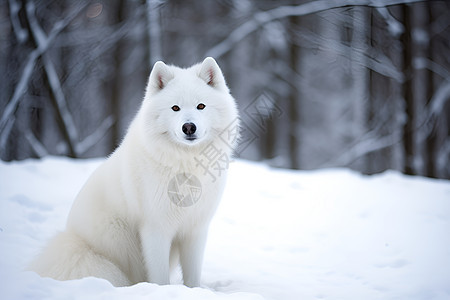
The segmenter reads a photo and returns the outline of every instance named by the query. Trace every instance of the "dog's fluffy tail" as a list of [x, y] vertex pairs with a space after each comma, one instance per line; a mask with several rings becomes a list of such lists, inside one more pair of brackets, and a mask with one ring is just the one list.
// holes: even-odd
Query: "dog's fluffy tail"
[[49, 243], [40, 255], [38, 255], [30, 265], [29, 269], [44, 277], [50, 277], [59, 280], [63, 280], [78, 279], [91, 276], [96, 277], [103, 278], [109, 281], [115, 286], [126, 286], [131, 284], [126, 275], [111, 261], [104, 256], [95, 252], [84, 240], [75, 234], [69, 231], [65, 231], [55, 236]]

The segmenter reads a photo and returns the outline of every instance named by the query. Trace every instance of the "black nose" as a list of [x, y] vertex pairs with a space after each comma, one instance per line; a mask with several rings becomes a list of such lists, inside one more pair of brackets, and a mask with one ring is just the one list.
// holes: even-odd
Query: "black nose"
[[193, 123], [184, 123], [182, 127], [182, 131], [187, 135], [191, 135], [195, 133], [196, 129], [196, 125]]

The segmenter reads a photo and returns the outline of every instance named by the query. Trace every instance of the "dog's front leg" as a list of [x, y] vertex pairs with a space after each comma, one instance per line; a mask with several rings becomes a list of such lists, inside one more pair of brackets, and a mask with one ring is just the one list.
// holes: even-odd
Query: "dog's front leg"
[[200, 286], [200, 281], [204, 250], [206, 242], [207, 236], [207, 229], [201, 229], [191, 233], [185, 237], [181, 244], [180, 262], [182, 267], [183, 277], [184, 284], [189, 287], [196, 287]]
[[154, 283], [162, 285], [170, 284], [170, 280], [169, 261], [171, 241], [167, 234], [161, 229], [150, 228], [147, 226], [142, 230], [141, 237], [142, 250], [146, 268], [148, 282]]

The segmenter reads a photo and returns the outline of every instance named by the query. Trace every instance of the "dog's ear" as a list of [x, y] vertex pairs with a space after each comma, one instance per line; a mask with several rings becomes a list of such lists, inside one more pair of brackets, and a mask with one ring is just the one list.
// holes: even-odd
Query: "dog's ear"
[[148, 91], [151, 95], [152, 94], [156, 93], [166, 87], [170, 80], [174, 78], [174, 75], [170, 68], [163, 62], [161, 61], [157, 61], [154, 65], [150, 75], [149, 80], [147, 87], [147, 93]]
[[215, 60], [211, 57], [206, 57], [208, 58], [205, 58], [201, 65], [200, 70], [198, 76], [202, 79], [210, 86], [216, 88], [224, 89], [227, 90], [227, 89], [224, 77], [218, 65]]

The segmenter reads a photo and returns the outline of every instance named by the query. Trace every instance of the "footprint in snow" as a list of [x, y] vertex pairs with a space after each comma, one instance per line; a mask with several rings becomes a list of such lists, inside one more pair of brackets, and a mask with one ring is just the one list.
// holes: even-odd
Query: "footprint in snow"
[[10, 201], [18, 204], [25, 207], [36, 209], [44, 211], [51, 211], [52, 209], [50, 206], [45, 204], [34, 201], [22, 194], [17, 194], [9, 198]]
[[401, 268], [409, 264], [409, 263], [407, 260], [403, 259], [398, 259], [391, 262], [385, 263], [376, 264], [375, 266], [379, 268], [392, 268], [396, 269]]

